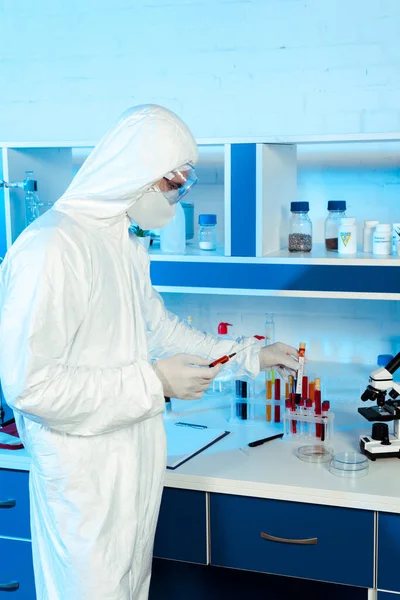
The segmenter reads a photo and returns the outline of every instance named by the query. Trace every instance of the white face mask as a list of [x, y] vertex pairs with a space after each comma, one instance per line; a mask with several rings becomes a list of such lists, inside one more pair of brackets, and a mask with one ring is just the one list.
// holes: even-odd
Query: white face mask
[[162, 192], [156, 191], [150, 191], [145, 193], [142, 197], [127, 210], [127, 213], [130, 218], [144, 230], [153, 230], [163, 228], [168, 222], [172, 220], [175, 215], [176, 209], [176, 204], [172, 206]]

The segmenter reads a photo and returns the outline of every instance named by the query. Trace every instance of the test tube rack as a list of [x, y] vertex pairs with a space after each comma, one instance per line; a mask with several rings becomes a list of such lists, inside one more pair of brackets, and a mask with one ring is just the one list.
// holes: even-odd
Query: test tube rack
[[284, 421], [284, 435], [302, 439], [313, 439], [322, 442], [331, 439], [333, 434], [334, 413], [330, 410], [327, 415], [305, 414], [298, 407], [297, 410], [287, 409], [285, 410]]
[[265, 418], [266, 422], [277, 423], [281, 423], [283, 420], [283, 414], [285, 406], [283, 400], [273, 399], [265, 401]]

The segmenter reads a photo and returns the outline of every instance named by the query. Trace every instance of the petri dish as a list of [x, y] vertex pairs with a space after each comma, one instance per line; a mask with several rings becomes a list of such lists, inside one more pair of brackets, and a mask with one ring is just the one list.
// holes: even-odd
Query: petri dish
[[359, 478], [367, 475], [369, 471], [369, 462], [367, 457], [359, 453], [353, 452], [345, 452], [338, 454], [332, 458], [329, 468], [330, 472], [336, 476], [348, 478]]
[[305, 445], [298, 448], [296, 452], [297, 457], [301, 460], [305, 462], [312, 463], [325, 463], [331, 461], [333, 457], [333, 450], [329, 447], [322, 444], [314, 444], [310, 445]]

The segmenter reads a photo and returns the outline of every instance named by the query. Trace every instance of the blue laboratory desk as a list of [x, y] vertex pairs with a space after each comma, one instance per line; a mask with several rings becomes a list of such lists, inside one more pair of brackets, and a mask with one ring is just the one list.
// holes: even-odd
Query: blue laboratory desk
[[[356, 480], [339, 479], [330, 474], [326, 466], [303, 463], [293, 454], [299, 443], [290, 439], [278, 440], [251, 450], [246, 446], [247, 442], [261, 437], [274, 426], [261, 423], [250, 426], [231, 427], [233, 434], [173, 472], [168, 471], [154, 549], [155, 562], [150, 600], [249, 598], [288, 599], [339, 598], [345, 600], [396, 598], [400, 588], [397, 566], [400, 560], [400, 462], [395, 459], [370, 464], [369, 476]], [[0, 452], [0, 597], [35, 600], [30, 545], [28, 494], [29, 458], [24, 451]], [[350, 404], [338, 402], [335, 408], [336, 433], [332, 445], [335, 451], [356, 450], [359, 432], [365, 430], [365, 424]], [[172, 402], [176, 418], [220, 427], [226, 424], [226, 408], [222, 405], [216, 410], [209, 410], [216, 402], [210, 399], [195, 403]], [[19, 588], [11, 592], [5, 588], [14, 585], [19, 581]]]

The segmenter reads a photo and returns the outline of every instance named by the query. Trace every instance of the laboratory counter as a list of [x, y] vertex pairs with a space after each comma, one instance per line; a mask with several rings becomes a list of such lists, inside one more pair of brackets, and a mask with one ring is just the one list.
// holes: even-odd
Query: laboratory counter
[[[177, 590], [165, 593], [184, 563], [188, 563], [186, 584], [204, 590], [191, 598], [222, 598], [193, 580], [201, 574], [201, 582], [205, 582], [215, 567], [227, 567], [246, 577], [254, 574], [246, 584], [246, 589], [263, 584], [256, 578], [280, 575], [341, 585], [340, 597], [344, 600], [349, 585], [351, 598], [378, 598], [377, 590], [400, 592], [400, 579], [396, 576], [400, 552], [400, 462], [396, 459], [385, 459], [369, 464], [369, 474], [355, 480], [331, 475], [327, 464], [312, 464], [300, 461], [296, 455], [297, 447], [311, 442], [288, 437], [272, 441], [252, 449], [247, 444], [282, 430], [282, 426], [260, 421], [236, 424], [229, 421], [230, 403], [228, 398], [206, 397], [196, 402], [172, 401], [173, 412], [168, 419], [231, 431], [230, 435], [173, 471], [167, 470], [154, 554], [161, 559], [168, 559], [168, 569], [164, 569], [162, 560], [156, 563], [154, 589], [159, 585], [161, 599], [172, 599]], [[20, 558], [22, 542], [30, 541], [27, 475], [30, 460], [25, 450], [11, 451], [0, 450], [0, 507], [16, 499], [13, 510], [0, 510], [0, 554], [7, 548], [8, 565], [0, 565], [0, 592], [3, 578], [11, 580], [17, 575], [11, 566], [14, 547]], [[334, 414], [334, 437], [326, 443], [336, 452], [358, 451], [359, 435], [370, 431], [370, 424], [357, 413], [360, 384], [366, 386], [368, 370], [360, 366], [358, 375], [352, 365], [352, 381], [343, 389], [345, 378], [335, 377], [324, 393], [329, 396]], [[22, 600], [30, 600], [35, 597], [29, 594], [17, 596]], [[325, 598], [339, 597], [320, 590]], [[158, 599], [154, 590], [150, 598]], [[172, 581], [166, 580], [168, 572]]]
[[[280, 428], [252, 425], [231, 426], [227, 422], [224, 426], [221, 419], [198, 413], [193, 410], [175, 412], [176, 420], [226, 427], [233, 435], [222, 440], [205, 452], [195, 457], [174, 471], [166, 470], [165, 487], [270, 499], [274, 499], [332, 506], [353, 508], [400, 514], [400, 461], [394, 458], [369, 463], [369, 475], [358, 479], [351, 479], [336, 477], [330, 473], [327, 464], [310, 464], [300, 461], [294, 452], [302, 444], [309, 444], [308, 440], [279, 439], [255, 448], [247, 447], [249, 442], [271, 435]], [[336, 452], [349, 451], [358, 451], [358, 439], [360, 434], [369, 431], [370, 425], [356, 414], [352, 415], [335, 409], [335, 422], [347, 416], [349, 423], [339, 431], [335, 432], [333, 442], [327, 442]], [[0, 469], [29, 471], [30, 460], [25, 450], [9, 451], [0, 449]]]

